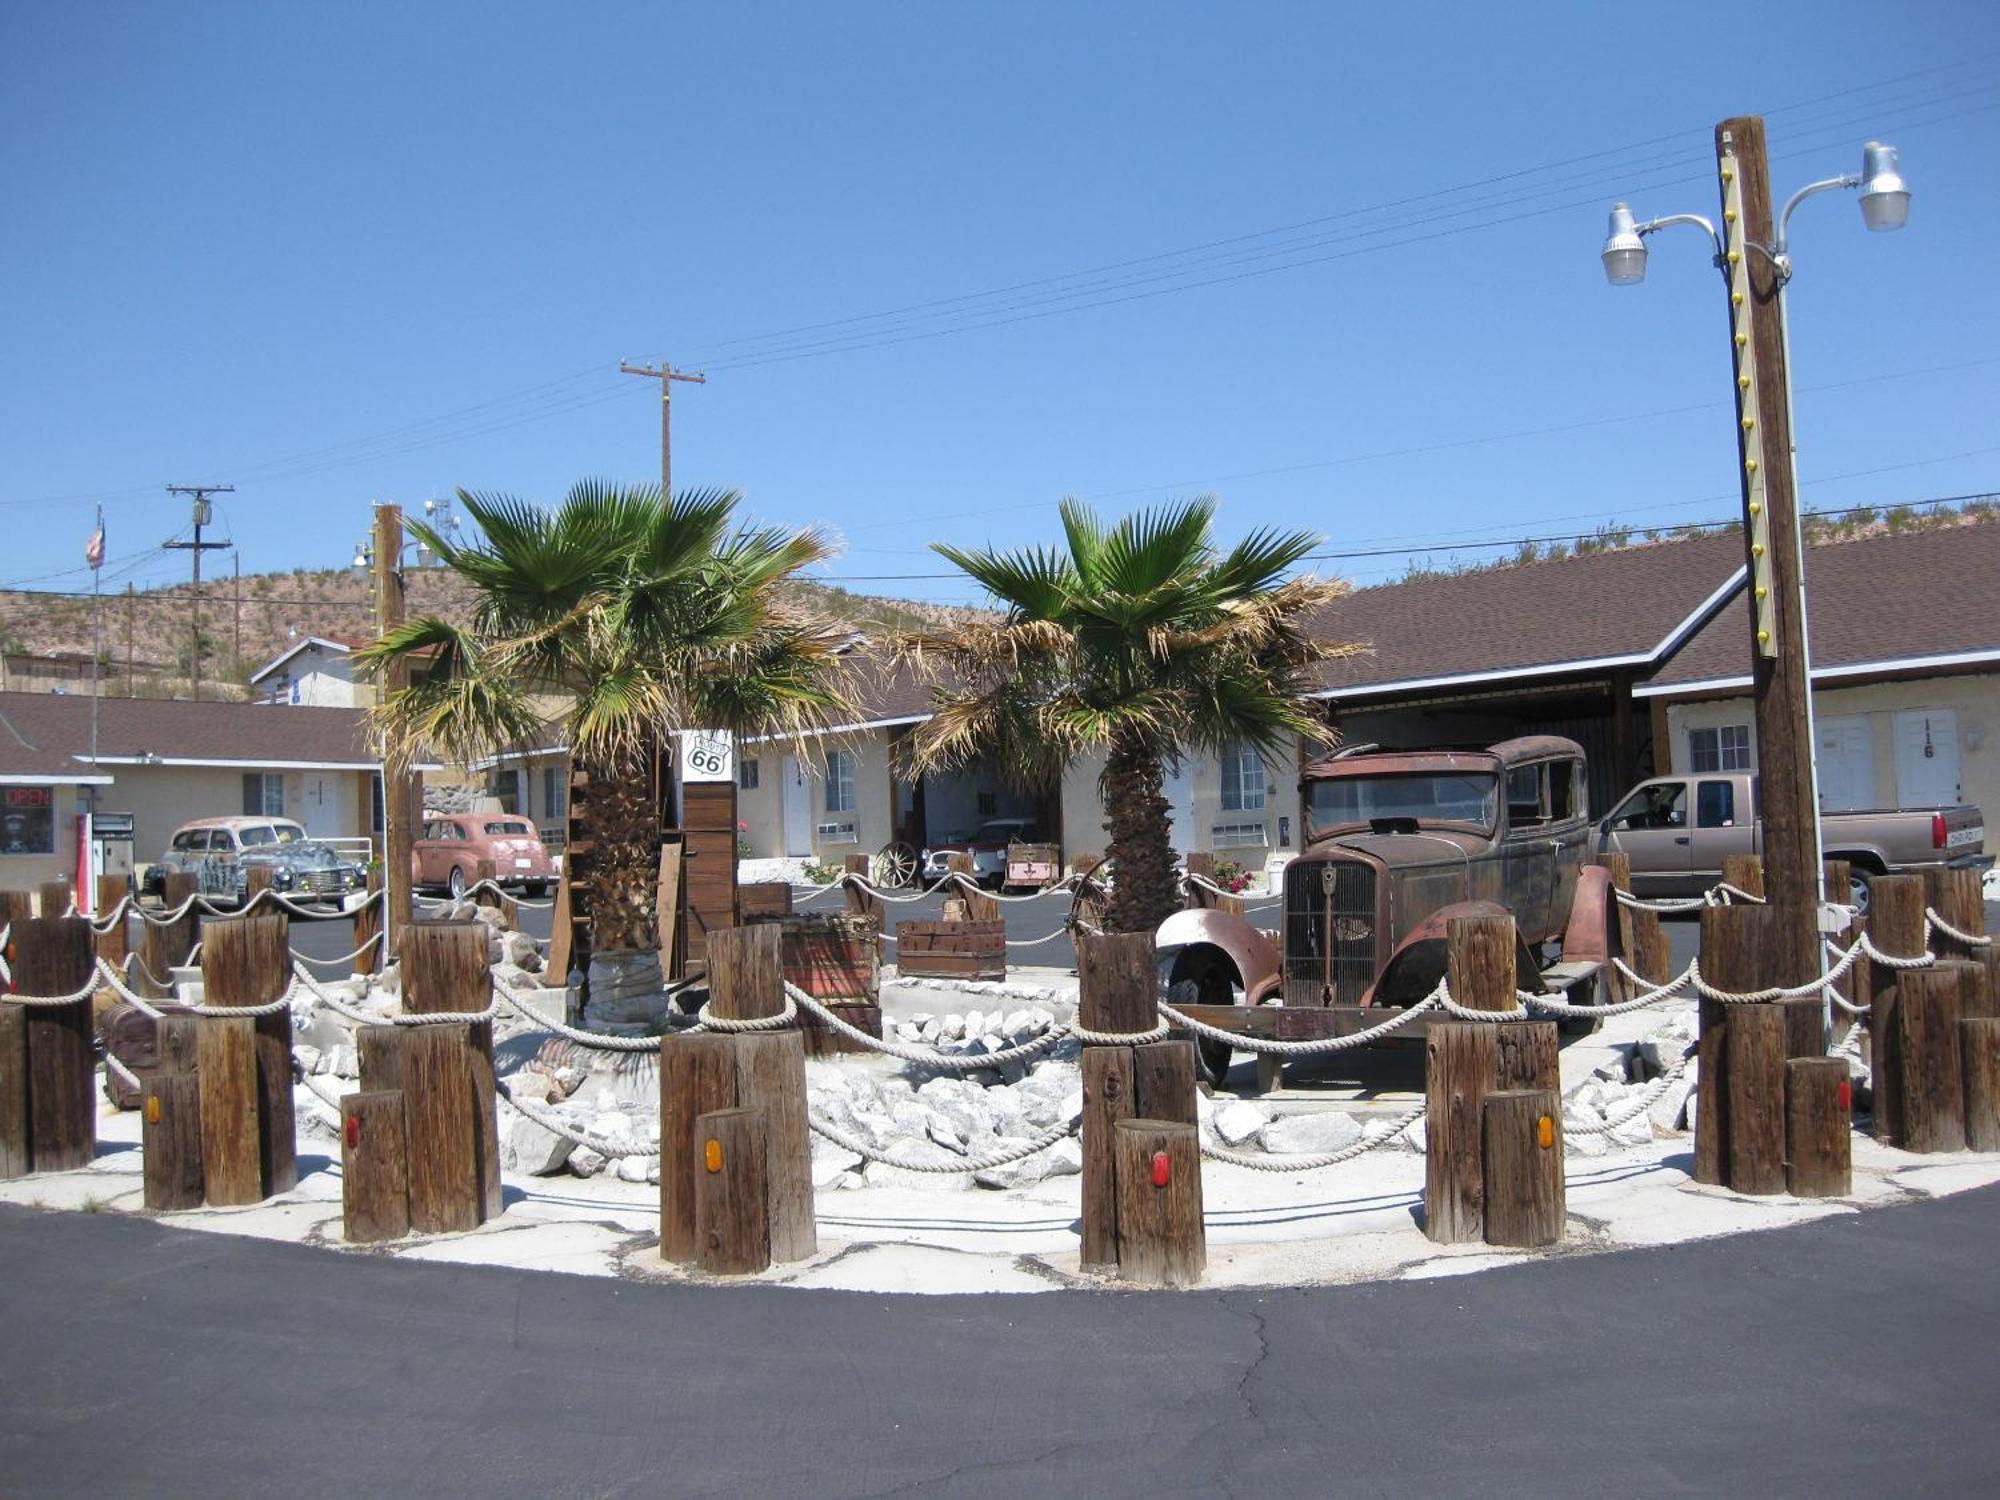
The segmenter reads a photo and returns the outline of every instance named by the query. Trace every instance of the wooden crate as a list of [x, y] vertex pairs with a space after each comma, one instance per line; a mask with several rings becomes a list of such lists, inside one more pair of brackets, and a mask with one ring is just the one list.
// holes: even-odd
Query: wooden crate
[[839, 1000], [873, 1005], [879, 998], [880, 980], [879, 936], [873, 918], [843, 914], [799, 914], [780, 916], [746, 914], [745, 923], [776, 922], [782, 926], [781, 962], [785, 979], [815, 998], [828, 1001]]
[[792, 914], [792, 887], [788, 881], [744, 883], [738, 890], [740, 920], [746, 923], [759, 918], [775, 916], [788, 916]]
[[[800, 1026], [807, 1055], [817, 1057], [840, 1053], [861, 1053], [870, 1050], [863, 1044], [833, 1029], [817, 1016], [801, 1011]], [[879, 1005], [849, 1002], [827, 1001], [827, 1005], [840, 1019], [878, 1039], [883, 1036], [882, 1012]]]
[[951, 977], [999, 980], [1006, 977], [1005, 923], [1001, 919], [942, 922], [902, 922], [897, 925], [897, 966], [900, 977]]

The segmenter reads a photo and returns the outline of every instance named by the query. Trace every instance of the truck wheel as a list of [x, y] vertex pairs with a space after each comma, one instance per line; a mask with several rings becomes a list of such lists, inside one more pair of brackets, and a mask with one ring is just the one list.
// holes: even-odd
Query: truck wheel
[[1871, 883], [1875, 872], [1851, 863], [1847, 898], [1848, 904], [1854, 906], [1859, 916], [1866, 916], [1869, 910], [1871, 897]]
[[[1210, 954], [1181, 955], [1173, 962], [1171, 975], [1167, 977], [1166, 992], [1168, 1003], [1178, 1008], [1194, 1004], [1231, 1005], [1235, 1003], [1235, 990], [1227, 966]], [[1197, 1056], [1202, 1070], [1212, 1084], [1221, 1085], [1231, 1065], [1235, 1049], [1228, 1044], [1197, 1036], [1195, 1040]]]

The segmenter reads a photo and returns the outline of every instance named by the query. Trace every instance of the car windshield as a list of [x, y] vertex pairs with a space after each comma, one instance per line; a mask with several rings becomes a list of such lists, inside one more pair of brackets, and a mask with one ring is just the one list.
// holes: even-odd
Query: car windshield
[[278, 834], [272, 825], [253, 825], [240, 828], [238, 832], [239, 842], [244, 848], [274, 845], [279, 842]]
[[523, 836], [532, 834], [533, 830], [527, 823], [520, 821], [503, 821], [487, 822], [484, 827], [485, 834], [504, 836]]
[[1497, 778], [1489, 774], [1442, 774], [1427, 773], [1342, 778], [1309, 783], [1309, 834], [1315, 837], [1338, 828], [1368, 825], [1376, 819], [1413, 819], [1426, 824], [1451, 823], [1489, 830], [1494, 826], [1497, 803]]

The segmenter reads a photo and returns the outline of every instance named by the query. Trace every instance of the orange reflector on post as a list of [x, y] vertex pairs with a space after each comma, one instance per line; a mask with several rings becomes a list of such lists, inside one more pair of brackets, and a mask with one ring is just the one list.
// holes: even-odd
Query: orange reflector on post
[[720, 1173], [723, 1163], [723, 1155], [721, 1143], [718, 1139], [710, 1139], [705, 1142], [704, 1153], [704, 1161], [707, 1172]]
[[1842, 1113], [1851, 1112], [1852, 1100], [1852, 1085], [1850, 1079], [1843, 1079], [1838, 1086], [1837, 1095], [1837, 1106]]
[[1151, 1164], [1151, 1174], [1152, 1182], [1155, 1187], [1164, 1187], [1168, 1185], [1171, 1177], [1171, 1162], [1169, 1154], [1163, 1150], [1153, 1153]]
[[1544, 1114], [1537, 1119], [1537, 1144], [1544, 1149], [1552, 1148], [1555, 1142], [1555, 1122], [1551, 1116]]
[[148, 1095], [145, 1104], [145, 1119], [148, 1124], [158, 1124], [160, 1120], [160, 1109], [158, 1095]]
[[360, 1130], [360, 1123], [358, 1118], [349, 1118], [344, 1122], [345, 1140], [346, 1146], [350, 1149], [357, 1149], [359, 1144]]

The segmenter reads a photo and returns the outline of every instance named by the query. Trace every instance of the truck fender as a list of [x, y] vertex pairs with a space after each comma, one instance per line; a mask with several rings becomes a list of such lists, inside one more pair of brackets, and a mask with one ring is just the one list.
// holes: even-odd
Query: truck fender
[[1164, 959], [1168, 954], [1204, 947], [1213, 948], [1232, 965], [1249, 1004], [1256, 1004], [1279, 984], [1281, 973], [1279, 952], [1268, 936], [1240, 915], [1220, 910], [1196, 909], [1177, 912], [1160, 925], [1155, 934], [1155, 947]]
[[[1407, 932], [1392, 952], [1362, 1004], [1408, 1004], [1427, 995], [1446, 972], [1449, 922], [1454, 918], [1468, 916], [1512, 916], [1507, 908], [1491, 901], [1473, 900], [1441, 907]], [[1539, 966], [1517, 929], [1516, 982], [1520, 988], [1538, 987]]]
[[1580, 960], [1608, 964], [1615, 944], [1612, 904], [1614, 900], [1610, 872], [1601, 865], [1587, 865], [1581, 869], [1562, 941], [1561, 952], [1564, 961]]

